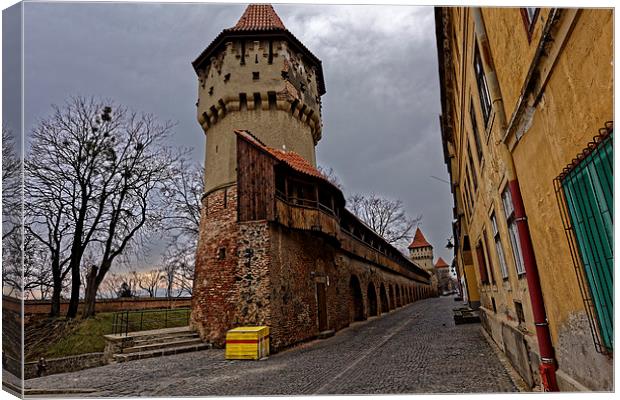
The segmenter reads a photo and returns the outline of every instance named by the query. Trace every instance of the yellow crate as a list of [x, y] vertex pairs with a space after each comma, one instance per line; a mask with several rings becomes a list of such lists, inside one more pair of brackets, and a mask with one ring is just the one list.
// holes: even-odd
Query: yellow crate
[[225, 359], [252, 359], [257, 360], [269, 355], [269, 326], [257, 326], [255, 327], [240, 327], [229, 330], [226, 336], [226, 342]]

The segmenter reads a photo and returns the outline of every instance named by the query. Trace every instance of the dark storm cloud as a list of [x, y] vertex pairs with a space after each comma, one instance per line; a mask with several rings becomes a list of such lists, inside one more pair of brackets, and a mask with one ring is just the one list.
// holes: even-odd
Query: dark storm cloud
[[[276, 10], [287, 27], [323, 61], [327, 93], [323, 98], [324, 132], [317, 149], [317, 157], [320, 164], [334, 168], [345, 186], [346, 192], [374, 192], [404, 201], [409, 214], [423, 214], [422, 226], [437, 255], [450, 260], [450, 253], [443, 247], [451, 232], [451, 197], [448, 184], [431, 179], [431, 174], [448, 180], [443, 161], [438, 121], [439, 97], [433, 12], [432, 8], [401, 6], [368, 6], [276, 5]], [[246, 5], [81, 3], [27, 3], [25, 7], [25, 80], [26, 130], [48, 112], [52, 103], [60, 104], [70, 95], [96, 95], [178, 122], [174, 144], [194, 147], [194, 158], [200, 162], [204, 156], [204, 136], [195, 118], [196, 78], [190, 63], [222, 29], [234, 25]]]

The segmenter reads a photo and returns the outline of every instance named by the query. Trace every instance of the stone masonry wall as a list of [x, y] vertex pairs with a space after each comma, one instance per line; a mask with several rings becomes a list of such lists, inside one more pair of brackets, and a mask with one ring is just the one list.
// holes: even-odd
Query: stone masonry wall
[[236, 326], [251, 325], [270, 325], [271, 319], [271, 286], [269, 269], [271, 262], [269, 226], [265, 220], [239, 223], [238, 250], [238, 261], [235, 276], [236, 285], [239, 295], [239, 299], [236, 316], [232, 323]]

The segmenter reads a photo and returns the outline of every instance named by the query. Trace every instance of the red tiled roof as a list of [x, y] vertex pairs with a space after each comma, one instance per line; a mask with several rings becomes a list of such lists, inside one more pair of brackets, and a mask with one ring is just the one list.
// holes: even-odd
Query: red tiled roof
[[437, 261], [435, 265], [436, 268], [449, 268], [449, 265], [440, 257]]
[[432, 245], [428, 242], [419, 228], [417, 228], [412, 243], [407, 247], [410, 249], [424, 247], [432, 247]]
[[248, 131], [241, 130], [237, 130], [236, 133], [242, 136], [277, 159], [283, 162], [293, 169], [299, 172], [312, 176], [326, 180], [325, 176], [309, 162], [296, 152], [277, 149], [272, 148], [267, 146]]
[[220, 50], [231, 38], [236, 38], [240, 37], [249, 38], [259, 34], [266, 35], [271, 35], [275, 38], [285, 38], [288, 42], [297, 52], [301, 52], [307, 58], [311, 65], [316, 66], [317, 82], [320, 96], [326, 93], [321, 61], [300, 41], [285, 27], [282, 21], [270, 4], [249, 4], [241, 17], [235, 26], [223, 30], [201, 53], [192, 63], [197, 75], [204, 64], [209, 62], [210, 58], [215, 52]]
[[262, 30], [274, 30], [279, 29], [283, 30], [286, 29], [282, 21], [276, 13], [272, 6], [269, 4], [249, 4], [244, 13], [234, 27], [226, 29], [232, 31], [242, 31], [247, 30], [251, 31]]

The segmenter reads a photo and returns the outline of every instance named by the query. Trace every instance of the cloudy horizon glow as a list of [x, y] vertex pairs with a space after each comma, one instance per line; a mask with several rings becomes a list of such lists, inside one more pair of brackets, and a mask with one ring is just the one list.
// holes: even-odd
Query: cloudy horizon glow
[[[421, 229], [435, 250], [435, 260], [440, 256], [449, 262], [453, 253], [444, 247], [451, 234], [452, 200], [449, 184], [433, 178], [449, 180], [443, 157], [439, 125], [440, 102], [433, 8], [416, 6], [305, 5], [275, 4], [274, 8], [288, 29], [322, 61], [327, 92], [323, 97], [323, 137], [316, 148], [318, 165], [334, 169], [346, 193], [375, 193], [385, 197], [402, 200], [409, 216], [422, 215]], [[25, 133], [29, 132], [39, 119], [49, 115], [52, 104], [61, 104], [70, 96], [79, 95], [109, 98], [120, 104], [178, 122], [173, 140], [174, 144], [194, 148], [193, 159], [203, 163], [205, 135], [196, 120], [197, 79], [190, 63], [221, 30], [234, 25], [245, 9], [246, 4], [70, 3], [24, 3], [24, 27]], [[143, 260], [144, 268], [160, 260], [156, 249], [151, 260]], [[4, 109], [4, 124], [19, 126]]]

